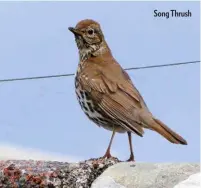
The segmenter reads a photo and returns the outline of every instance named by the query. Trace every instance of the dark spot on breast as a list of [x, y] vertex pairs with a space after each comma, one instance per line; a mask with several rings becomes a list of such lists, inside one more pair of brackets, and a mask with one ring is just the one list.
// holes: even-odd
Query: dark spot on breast
[[100, 108], [96, 108], [96, 110], [99, 114], [100, 113], [102, 112]]
[[87, 107], [84, 105], [83, 106], [86, 111], [89, 111]]
[[85, 92], [85, 96], [87, 100], [91, 100], [90, 99], [88, 92]]
[[92, 121], [99, 125], [101, 125], [101, 122], [96, 118], [92, 118]]
[[94, 118], [95, 121], [100, 122], [99, 119], [100, 118]]
[[91, 119], [88, 113], [89, 112], [85, 112], [85, 114], [89, 117], [87, 118]]
[[86, 98], [84, 96], [84, 92], [82, 91], [80, 91], [81, 97], [84, 98]]
[[99, 117], [98, 116], [99, 121], [106, 122], [107, 124], [108, 121], [106, 119]]
[[75, 88], [79, 87], [78, 86], [78, 80], [76, 75], [75, 79], [75, 83], [74, 81], [75, 85]]
[[80, 100], [81, 99], [79, 95], [77, 94], [78, 99]]
[[92, 106], [90, 102], [87, 102], [89, 109], [93, 114], [94, 110], [92, 107]]

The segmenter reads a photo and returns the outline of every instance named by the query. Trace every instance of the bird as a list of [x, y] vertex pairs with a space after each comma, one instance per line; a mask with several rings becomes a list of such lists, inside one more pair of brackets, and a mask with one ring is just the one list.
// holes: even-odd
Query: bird
[[112, 52], [107, 43], [100, 24], [96, 21], [91, 19], [85, 19], [78, 22], [75, 27], [70, 27], [68, 28], [74, 35], [79, 54], [79, 61], [77, 71], [75, 77], [75, 92], [81, 108], [89, 119], [93, 121], [97, 125], [107, 130], [112, 131], [112, 135], [106, 151], [102, 158], [113, 158], [110, 151], [115, 133], [127, 133], [130, 151], [130, 158], [126, 161], [135, 161], [134, 153], [132, 143], [132, 134], [134, 134], [143, 137], [144, 133], [144, 129], [148, 129], [157, 132], [170, 142], [176, 144], [187, 145], [187, 141], [154, 116], [148, 108], [142, 96], [125, 70], [121, 66], [113, 56]]

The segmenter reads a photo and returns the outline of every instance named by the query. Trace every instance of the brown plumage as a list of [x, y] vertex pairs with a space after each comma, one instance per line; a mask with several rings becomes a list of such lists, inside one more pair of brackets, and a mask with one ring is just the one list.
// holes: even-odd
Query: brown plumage
[[186, 145], [188, 143], [183, 138], [169, 128], [163, 123], [152, 115], [139, 92], [133, 84], [128, 74], [125, 72], [114, 58], [106, 42], [99, 23], [92, 20], [83, 20], [78, 23], [75, 28], [70, 27], [69, 30], [74, 33], [79, 52], [80, 60], [75, 80], [76, 93], [79, 102], [83, 110], [88, 117], [98, 125], [113, 131], [112, 137], [108, 148], [104, 157], [111, 157], [110, 153], [110, 149], [115, 132], [123, 133], [127, 131], [128, 135], [131, 153], [129, 160], [133, 162], [134, 158], [132, 147], [131, 132], [143, 137], [144, 132], [143, 129], [146, 128], [157, 132], [168, 140], [173, 143]]

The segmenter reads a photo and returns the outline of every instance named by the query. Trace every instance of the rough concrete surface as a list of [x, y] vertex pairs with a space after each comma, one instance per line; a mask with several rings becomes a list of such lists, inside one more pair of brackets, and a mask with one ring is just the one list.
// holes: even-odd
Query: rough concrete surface
[[110, 166], [116, 164], [114, 163], [120, 162], [116, 158], [109, 160], [104, 159], [98, 158], [100, 159], [91, 159], [77, 163], [66, 163], [54, 161], [44, 161], [22, 160], [14, 160], [0, 161], [0, 188], [90, 188], [93, 181], [106, 169]]
[[[107, 159], [97, 158], [99, 159], [91, 159], [77, 163], [71, 163], [52, 161], [15, 160], [0, 161], [0, 188], [172, 188], [181, 181], [180, 186], [174, 188], [188, 188], [182, 186], [190, 183], [192, 185], [198, 183], [196, 177], [192, 178], [188, 176], [199, 172], [199, 164], [191, 164], [187, 163], [179, 164], [161, 164], [143, 163], [121, 162], [117, 158]], [[185, 179], [187, 183], [181, 183]], [[195, 188], [199, 187], [191, 187]]]
[[119, 163], [109, 168], [98, 177], [93, 183], [91, 188], [172, 188], [180, 182], [186, 179], [191, 175], [199, 172], [200, 168], [199, 164], [181, 163], [156, 164], [148, 163]]

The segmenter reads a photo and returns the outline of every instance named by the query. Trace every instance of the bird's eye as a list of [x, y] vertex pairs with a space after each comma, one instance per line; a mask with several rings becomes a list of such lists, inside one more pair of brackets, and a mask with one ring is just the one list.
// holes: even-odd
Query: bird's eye
[[95, 32], [94, 31], [93, 29], [89, 29], [88, 32], [89, 35], [91, 35]]

